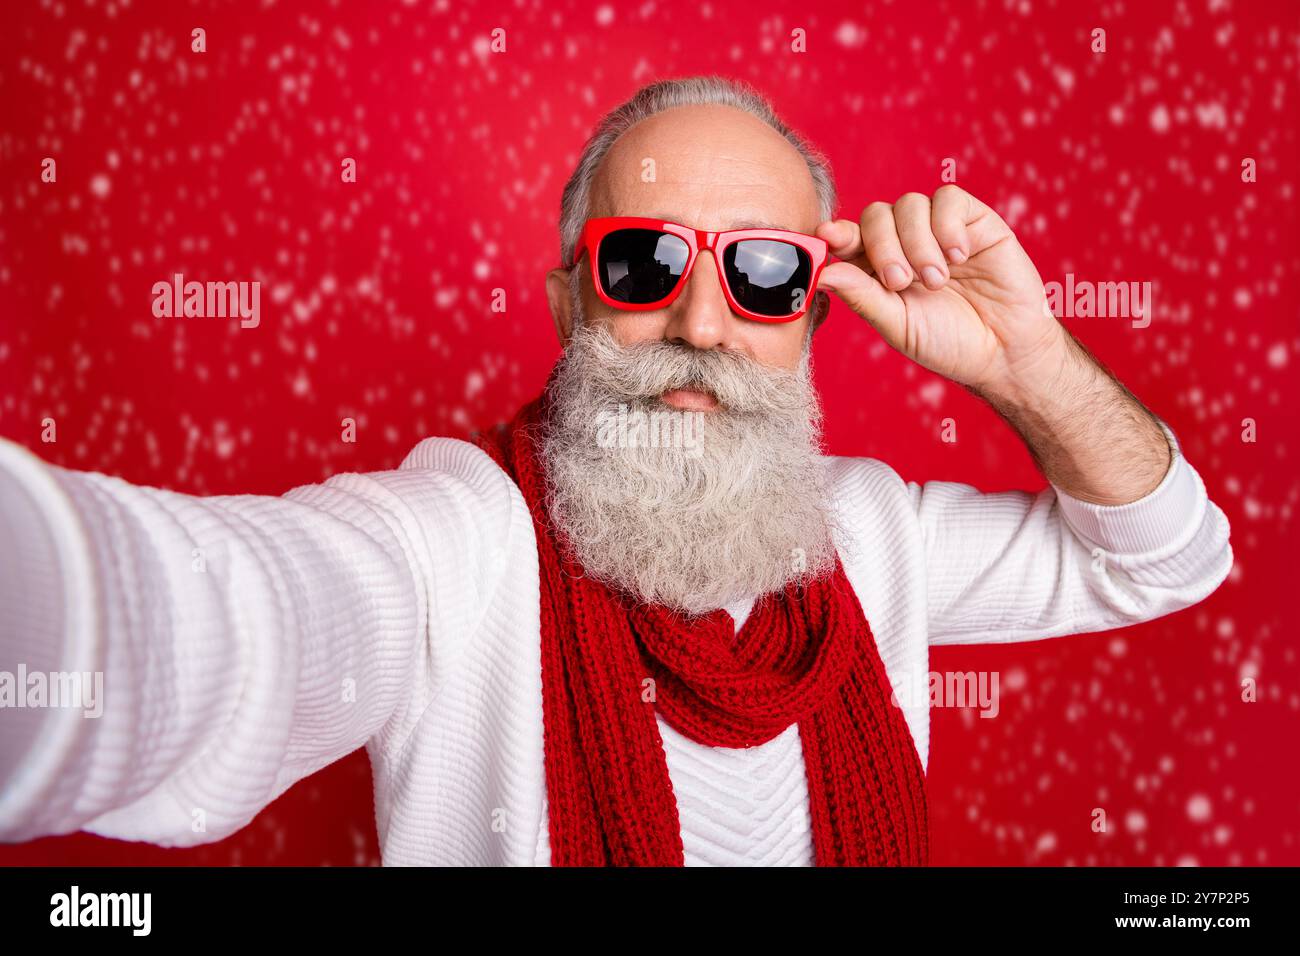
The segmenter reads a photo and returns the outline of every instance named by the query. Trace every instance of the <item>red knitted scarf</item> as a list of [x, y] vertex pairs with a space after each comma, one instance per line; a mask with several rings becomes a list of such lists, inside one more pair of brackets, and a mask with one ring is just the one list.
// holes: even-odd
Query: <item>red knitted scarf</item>
[[545, 761], [552, 865], [683, 865], [684, 854], [677, 808], [654, 711], [685, 736], [713, 747], [751, 747], [772, 739], [793, 723], [798, 723], [807, 776], [815, 860], [818, 865], [925, 865], [929, 847], [924, 775], [902, 711], [891, 704], [891, 689], [868, 622], [837, 558], [834, 573], [808, 585], [759, 598], [738, 634], [726, 610], [691, 619], [662, 606], [643, 605], [584, 575], [547, 517], [544, 473], [536, 445], [546, 414], [546, 393], [520, 411], [513, 422], [476, 440], [517, 482], [533, 516], [539, 557]]

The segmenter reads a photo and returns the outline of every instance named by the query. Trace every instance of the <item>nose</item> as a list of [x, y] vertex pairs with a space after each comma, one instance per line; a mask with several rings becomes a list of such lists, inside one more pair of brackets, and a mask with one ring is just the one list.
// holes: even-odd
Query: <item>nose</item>
[[677, 299], [670, 307], [664, 335], [665, 339], [676, 344], [686, 344], [699, 349], [736, 348], [737, 318], [731, 311], [722, 287], [715, 257], [711, 251], [700, 250], [686, 285]]

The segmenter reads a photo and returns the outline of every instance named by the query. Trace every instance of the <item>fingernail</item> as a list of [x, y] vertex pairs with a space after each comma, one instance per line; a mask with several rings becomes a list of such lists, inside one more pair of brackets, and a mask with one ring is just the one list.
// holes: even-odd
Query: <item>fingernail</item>
[[926, 266], [922, 268], [922, 277], [926, 285], [934, 287], [941, 286], [946, 281], [943, 272], [934, 266]]
[[965, 253], [958, 247], [953, 247], [946, 250], [947, 257], [950, 263], [955, 264], [959, 264], [965, 261], [967, 257]]
[[884, 273], [886, 287], [897, 288], [907, 285], [909, 280], [909, 273], [899, 265], [895, 263], [892, 263], [885, 268]]

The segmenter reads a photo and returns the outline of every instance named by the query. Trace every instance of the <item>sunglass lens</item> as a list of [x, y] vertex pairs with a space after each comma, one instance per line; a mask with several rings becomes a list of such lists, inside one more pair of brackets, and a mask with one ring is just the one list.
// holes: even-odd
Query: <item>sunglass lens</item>
[[598, 273], [604, 293], [617, 301], [633, 304], [647, 304], [659, 301], [668, 296], [680, 280], [689, 258], [689, 246], [681, 237], [653, 230], [632, 228], [613, 231], [600, 242], [597, 259]]
[[724, 252], [723, 264], [733, 296], [742, 307], [756, 314], [776, 318], [791, 316], [806, 309], [812, 270], [811, 258], [805, 250], [793, 244], [777, 240], [750, 239], [732, 243]]

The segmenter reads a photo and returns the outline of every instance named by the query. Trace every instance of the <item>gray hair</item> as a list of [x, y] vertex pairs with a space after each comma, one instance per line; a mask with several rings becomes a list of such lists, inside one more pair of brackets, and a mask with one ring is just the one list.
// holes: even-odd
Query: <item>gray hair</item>
[[560, 226], [561, 260], [565, 269], [574, 265], [573, 256], [589, 213], [591, 184], [603, 159], [620, 136], [635, 124], [659, 113], [678, 106], [717, 104], [737, 108], [762, 120], [788, 140], [799, 152], [808, 166], [819, 200], [822, 221], [831, 218], [837, 205], [836, 189], [829, 163], [825, 156], [781, 120], [768, 100], [754, 88], [743, 81], [712, 75], [658, 81], [642, 87], [628, 100], [602, 118], [586, 144], [580, 159], [562, 194]]

